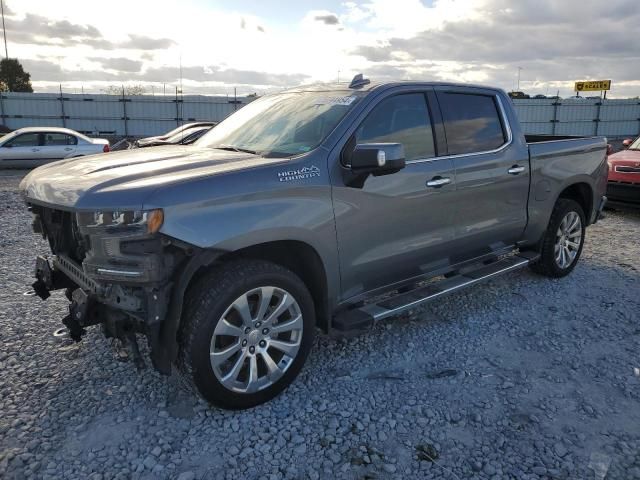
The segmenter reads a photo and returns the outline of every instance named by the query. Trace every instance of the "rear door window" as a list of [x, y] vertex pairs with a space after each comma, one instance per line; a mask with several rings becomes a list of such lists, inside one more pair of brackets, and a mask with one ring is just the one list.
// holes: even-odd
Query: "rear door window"
[[5, 142], [5, 146], [10, 147], [34, 147], [39, 146], [40, 134], [36, 133], [26, 133], [17, 136], [6, 143]]
[[355, 133], [356, 144], [371, 143], [403, 143], [406, 161], [435, 157], [434, 139], [428, 110], [424, 93], [399, 94], [398, 95], [384, 99], [371, 111]]
[[437, 92], [438, 100], [442, 113], [448, 148], [448, 153], [452, 155], [483, 152], [493, 150], [502, 146], [506, 141], [506, 137], [500, 114], [499, 114], [495, 97], [490, 95], [444, 92]]
[[63, 146], [74, 145], [77, 143], [77, 139], [71, 135], [60, 133], [45, 133], [45, 146]]

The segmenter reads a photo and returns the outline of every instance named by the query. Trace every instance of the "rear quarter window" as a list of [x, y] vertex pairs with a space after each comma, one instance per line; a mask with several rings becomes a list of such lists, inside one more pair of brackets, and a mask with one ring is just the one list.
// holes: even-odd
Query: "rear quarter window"
[[507, 138], [495, 97], [490, 95], [443, 92], [438, 92], [438, 100], [442, 113], [448, 148], [448, 154], [453, 155], [482, 152], [496, 149], [500, 147], [506, 142]]

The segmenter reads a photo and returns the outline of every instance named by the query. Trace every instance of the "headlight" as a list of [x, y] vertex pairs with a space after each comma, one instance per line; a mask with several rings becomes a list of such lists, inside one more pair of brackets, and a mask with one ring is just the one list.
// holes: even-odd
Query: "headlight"
[[116, 229], [123, 228], [144, 230], [148, 234], [156, 233], [162, 225], [164, 220], [163, 209], [154, 209], [152, 210], [118, 210], [106, 211], [80, 212], [76, 214], [78, 226], [82, 228], [95, 228]]

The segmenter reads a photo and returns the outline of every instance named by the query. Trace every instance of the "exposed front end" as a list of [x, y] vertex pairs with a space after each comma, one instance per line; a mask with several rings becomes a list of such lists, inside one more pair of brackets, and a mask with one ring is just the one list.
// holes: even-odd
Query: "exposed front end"
[[183, 261], [191, 254], [190, 247], [158, 233], [163, 221], [163, 211], [159, 209], [144, 211], [108, 211], [78, 212], [47, 207], [30, 203], [34, 230], [48, 240], [53, 255], [38, 257], [36, 263], [36, 280], [33, 287], [37, 295], [46, 300], [52, 290], [65, 289], [70, 302], [69, 313], [63, 320], [72, 338], [78, 342], [85, 332], [85, 327], [101, 324], [106, 336], [120, 339], [138, 365], [142, 364], [136, 341], [136, 334], [146, 334], [150, 346], [153, 365], [167, 374], [170, 370], [170, 357], [161, 340], [162, 326], [168, 312], [175, 275]]

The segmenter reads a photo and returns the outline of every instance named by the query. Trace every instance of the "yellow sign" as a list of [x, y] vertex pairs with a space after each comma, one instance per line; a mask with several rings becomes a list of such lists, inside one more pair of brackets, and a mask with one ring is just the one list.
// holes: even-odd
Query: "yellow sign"
[[606, 91], [611, 89], [611, 80], [603, 80], [599, 81], [589, 81], [575, 82], [575, 86], [574, 90], [577, 92], [584, 91]]

